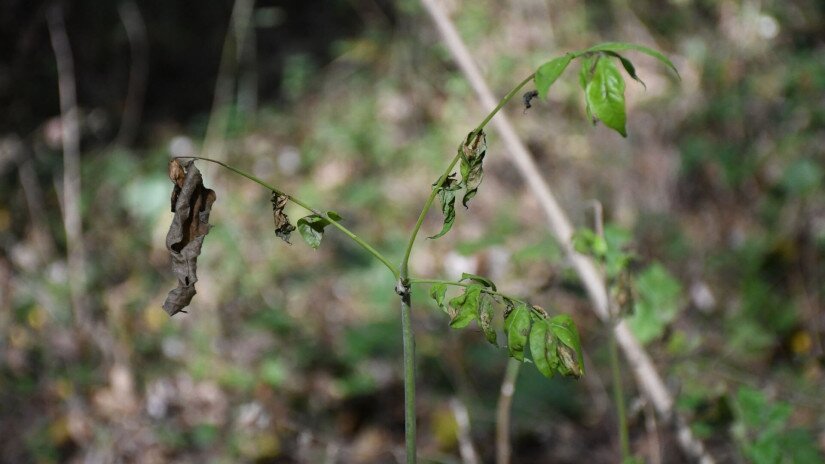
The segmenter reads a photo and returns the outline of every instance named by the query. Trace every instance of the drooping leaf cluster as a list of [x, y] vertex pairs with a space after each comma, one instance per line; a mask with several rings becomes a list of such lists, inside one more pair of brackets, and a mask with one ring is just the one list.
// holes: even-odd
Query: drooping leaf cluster
[[625, 81], [612, 58], [616, 58], [630, 77], [644, 85], [643, 81], [639, 78], [631, 61], [618, 52], [623, 51], [636, 51], [652, 56], [672, 69], [678, 76], [678, 72], [673, 64], [666, 56], [650, 48], [639, 45], [615, 42], [597, 45], [582, 51], [568, 53], [542, 64], [536, 71], [534, 81], [540, 98], [546, 98], [550, 88], [574, 59], [581, 59], [579, 82], [585, 97], [585, 106], [588, 119], [595, 123], [600, 120], [608, 127], [615, 130], [625, 138], [627, 135], [626, 128]]
[[486, 136], [483, 130], [471, 131], [458, 148], [460, 163], [459, 171], [461, 175], [460, 182], [453, 172], [444, 178], [443, 182], [437, 182], [433, 185], [438, 191], [438, 197], [444, 217], [443, 227], [439, 233], [428, 238], [435, 239], [444, 235], [452, 228], [455, 218], [455, 204], [456, 192], [464, 188], [465, 192], [461, 204], [467, 209], [470, 201], [476, 194], [483, 178], [483, 161], [487, 151]]
[[446, 301], [447, 283], [435, 283], [430, 290], [430, 296], [443, 311], [450, 317], [450, 326], [455, 329], [466, 328], [474, 319], [490, 344], [498, 346], [499, 333], [494, 322], [495, 316], [494, 305], [504, 306], [503, 317], [503, 333], [510, 356], [520, 361], [525, 362], [525, 352], [528, 348], [532, 361], [543, 375], [551, 378], [556, 372], [565, 376], [580, 377], [584, 372], [581, 346], [578, 331], [572, 319], [566, 315], [549, 316], [542, 308], [499, 294], [493, 282], [485, 277], [465, 273], [459, 282], [470, 281], [464, 288], [462, 293]]

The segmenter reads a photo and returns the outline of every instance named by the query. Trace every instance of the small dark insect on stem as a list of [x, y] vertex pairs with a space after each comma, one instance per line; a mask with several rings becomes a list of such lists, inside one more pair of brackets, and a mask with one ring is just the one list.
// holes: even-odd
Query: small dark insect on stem
[[525, 114], [528, 108], [529, 110], [532, 106], [531, 102], [534, 98], [538, 97], [538, 91], [536, 90], [532, 90], [523, 94], [522, 99], [525, 107], [524, 112]]

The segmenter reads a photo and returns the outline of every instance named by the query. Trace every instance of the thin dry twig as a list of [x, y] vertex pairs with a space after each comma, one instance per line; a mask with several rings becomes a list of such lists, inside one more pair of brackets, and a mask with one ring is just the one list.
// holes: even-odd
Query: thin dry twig
[[[503, 140], [516, 167], [546, 213], [549, 227], [584, 285], [593, 304], [592, 308], [603, 322], [609, 322], [611, 318], [605, 283], [593, 262], [573, 249], [571, 243], [573, 228], [567, 216], [559, 205], [548, 184], [541, 176], [530, 153], [515, 131], [505, 114], [499, 112], [493, 120]], [[703, 444], [696, 439], [684, 420], [677, 415], [673, 407], [674, 401], [648, 355], [630, 330], [626, 322], [620, 321], [614, 328], [616, 339], [634, 372], [637, 382], [660, 416], [672, 421], [677, 430], [678, 441], [684, 452], [694, 460], [703, 464], [710, 464], [716, 461], [705, 451]], [[436, 0], [421, 0], [437, 27], [453, 57], [478, 95], [484, 108], [493, 109], [497, 102], [453, 24]]]
[[251, 20], [255, 0], [235, 0], [229, 26], [225, 38], [215, 87], [211, 112], [204, 141], [204, 155], [219, 160], [223, 159], [225, 138], [229, 120], [225, 110], [231, 104], [239, 61], [243, 55]]
[[500, 388], [500, 393], [497, 408], [496, 431], [496, 464], [509, 464], [511, 456], [510, 431], [511, 406], [521, 362], [511, 358], [508, 363], [504, 378]]
[[464, 464], [478, 464], [480, 461], [478, 455], [472, 442], [470, 427], [470, 423], [469, 414], [467, 408], [459, 398], [455, 397], [450, 400], [449, 404], [455, 418], [458, 430], [458, 434], [459, 451]]
[[127, 94], [124, 106], [121, 123], [115, 140], [118, 145], [129, 145], [134, 141], [142, 114], [149, 67], [149, 45], [145, 23], [138, 7], [134, 1], [128, 0], [119, 5], [118, 12], [125, 29], [130, 46], [131, 64]]
[[64, 164], [62, 205], [63, 219], [66, 236], [69, 283], [75, 322], [82, 326], [90, 323], [84, 296], [86, 283], [86, 260], [82, 229], [81, 208], [80, 130], [76, 92], [76, 80], [71, 48], [64, 21], [62, 8], [58, 3], [47, 10], [47, 21], [52, 47], [54, 51], [57, 67], [61, 120], [63, 159]]

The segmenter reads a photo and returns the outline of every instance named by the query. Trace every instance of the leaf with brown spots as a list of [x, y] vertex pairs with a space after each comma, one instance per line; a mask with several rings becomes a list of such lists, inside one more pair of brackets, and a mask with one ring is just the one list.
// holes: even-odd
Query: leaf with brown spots
[[195, 293], [197, 258], [200, 255], [203, 241], [210, 228], [208, 221], [212, 205], [216, 199], [216, 193], [204, 186], [201, 174], [191, 160], [184, 168], [176, 159], [169, 164], [170, 179], [175, 183], [172, 208], [174, 217], [166, 238], [166, 247], [170, 252], [172, 260], [172, 270], [178, 280], [178, 286], [169, 293], [163, 307], [170, 316], [182, 311], [190, 303]]

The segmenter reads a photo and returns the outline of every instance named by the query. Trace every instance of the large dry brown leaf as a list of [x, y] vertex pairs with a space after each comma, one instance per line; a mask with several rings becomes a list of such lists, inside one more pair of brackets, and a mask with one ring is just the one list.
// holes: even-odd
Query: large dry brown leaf
[[212, 205], [217, 198], [214, 191], [205, 187], [200, 173], [191, 160], [184, 169], [175, 159], [170, 164], [170, 178], [175, 184], [172, 197], [174, 217], [166, 238], [166, 246], [171, 254], [173, 272], [178, 280], [178, 286], [169, 293], [163, 307], [170, 316], [182, 311], [190, 302], [195, 294], [197, 258], [200, 254], [203, 241], [210, 228], [208, 221]]

